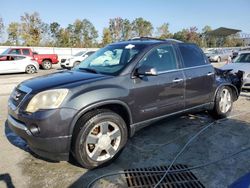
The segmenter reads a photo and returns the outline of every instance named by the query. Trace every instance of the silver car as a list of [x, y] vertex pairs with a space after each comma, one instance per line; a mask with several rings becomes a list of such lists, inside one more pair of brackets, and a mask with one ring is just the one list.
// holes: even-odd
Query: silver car
[[0, 74], [11, 73], [25, 72], [29, 74], [32, 74], [36, 72], [39, 68], [39, 64], [31, 57], [27, 56], [10, 54], [5, 54], [7, 55], [0, 55]]
[[232, 52], [228, 50], [222, 49], [212, 49], [206, 52], [205, 53], [208, 58], [210, 62], [217, 62], [226, 61], [230, 60], [232, 56]]
[[250, 89], [250, 51], [243, 51], [234, 59], [233, 63], [226, 64], [226, 65], [221, 68], [224, 69], [233, 69], [234, 72], [237, 72], [239, 70], [244, 71], [243, 81], [243, 85], [242, 88], [245, 89]]

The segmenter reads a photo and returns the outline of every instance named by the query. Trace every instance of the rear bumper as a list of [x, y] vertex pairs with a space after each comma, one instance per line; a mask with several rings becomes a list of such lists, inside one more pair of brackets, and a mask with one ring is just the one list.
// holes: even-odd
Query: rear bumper
[[71, 140], [71, 136], [61, 136], [46, 138], [42, 138], [34, 136], [24, 123], [22, 123], [15, 119], [10, 115], [9, 115], [7, 120], [9, 128], [28, 143], [29, 147], [33, 152], [42, 157], [47, 159], [59, 161], [64, 160], [68, 160], [69, 154], [69, 144]]

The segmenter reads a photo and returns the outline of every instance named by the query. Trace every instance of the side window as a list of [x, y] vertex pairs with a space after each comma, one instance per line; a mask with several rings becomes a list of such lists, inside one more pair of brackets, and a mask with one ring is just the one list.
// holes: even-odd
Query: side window
[[172, 46], [168, 45], [166, 46], [162, 46], [154, 49], [147, 55], [142, 60], [139, 64], [139, 66], [145, 65], [150, 66], [156, 68], [156, 70], [160, 72], [165, 71], [177, 69], [177, 63], [174, 50]]
[[15, 55], [14, 60], [21, 60], [25, 58], [24, 56], [16, 56]]
[[23, 54], [24, 55], [30, 55], [30, 50], [28, 49], [24, 49], [22, 50]]
[[184, 65], [187, 69], [187, 67], [192, 67], [204, 65], [206, 64], [203, 54], [202, 54], [200, 49], [195, 45], [191, 44], [180, 44], [179, 47], [181, 54], [183, 59]]
[[10, 54], [21, 54], [21, 53], [20, 49], [12, 49], [10, 52]]
[[92, 52], [87, 52], [85, 55], [89, 56], [93, 54], [94, 53], [96, 52], [90, 51]]

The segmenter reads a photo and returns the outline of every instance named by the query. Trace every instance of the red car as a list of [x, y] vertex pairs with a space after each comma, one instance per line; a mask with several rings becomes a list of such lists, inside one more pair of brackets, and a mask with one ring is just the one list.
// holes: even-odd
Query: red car
[[39, 54], [35, 52], [34, 52], [29, 48], [23, 48], [17, 47], [19, 48], [9, 48], [5, 50], [2, 54], [14, 54], [30, 56], [34, 58], [39, 64], [42, 68], [47, 70], [52, 68], [52, 64], [57, 64], [59, 62], [57, 54]]

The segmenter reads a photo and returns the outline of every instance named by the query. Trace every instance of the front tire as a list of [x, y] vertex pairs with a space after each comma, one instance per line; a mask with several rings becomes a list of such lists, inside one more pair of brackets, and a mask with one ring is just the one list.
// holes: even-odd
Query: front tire
[[217, 62], [220, 63], [221, 61], [221, 57], [218, 57]]
[[214, 107], [211, 113], [212, 114], [214, 118], [218, 119], [225, 118], [229, 115], [232, 109], [233, 105], [233, 93], [231, 88], [227, 86], [222, 86], [217, 92], [216, 94], [215, 103]]
[[119, 155], [127, 141], [128, 135], [126, 124], [121, 116], [109, 110], [102, 109], [93, 111], [86, 114], [78, 120], [73, 135], [72, 148], [73, 146], [73, 155], [80, 165], [86, 168], [90, 169], [109, 163], [115, 159]]
[[29, 74], [33, 74], [37, 71], [36, 70], [35, 66], [31, 65], [28, 65], [25, 70], [26, 73]]
[[75, 67], [79, 65], [80, 63], [80, 61], [76, 61], [75, 63], [74, 61], [73, 67]]

